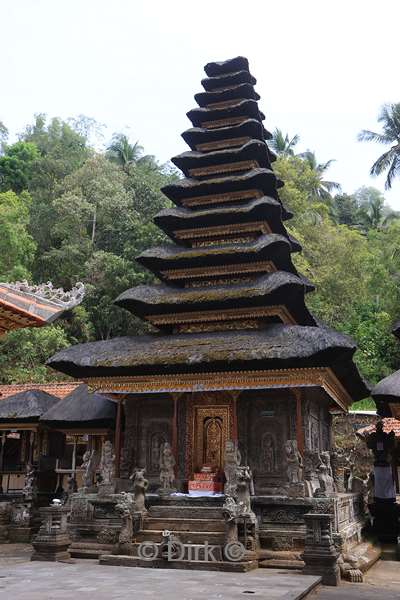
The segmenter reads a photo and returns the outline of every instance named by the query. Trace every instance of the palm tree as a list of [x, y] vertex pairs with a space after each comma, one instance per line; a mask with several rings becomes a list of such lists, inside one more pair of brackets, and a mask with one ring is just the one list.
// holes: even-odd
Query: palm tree
[[372, 187], [361, 187], [354, 195], [356, 201], [359, 207], [359, 221], [361, 226], [364, 231], [368, 231], [370, 229], [382, 229], [386, 227], [394, 220], [398, 219], [400, 215], [389, 207], [385, 205], [385, 199], [379, 190]]
[[313, 193], [317, 199], [330, 202], [332, 200], [331, 193], [334, 190], [340, 191], [341, 187], [339, 183], [323, 179], [325, 173], [334, 161], [333, 158], [325, 163], [318, 163], [315, 153], [309, 150], [298, 155], [301, 158], [307, 162], [310, 167], [315, 173], [317, 175], [317, 179]]
[[281, 129], [276, 128], [272, 134], [272, 139], [269, 141], [269, 145], [274, 152], [279, 155], [294, 156], [294, 148], [299, 142], [300, 138], [297, 134], [290, 139], [287, 133], [284, 135]]
[[158, 163], [153, 155], [143, 155], [144, 149], [137, 140], [134, 144], [130, 144], [128, 137], [124, 134], [120, 133], [114, 133], [110, 144], [107, 148], [107, 152], [106, 154], [109, 159], [122, 167], [125, 172], [129, 172], [130, 166], [134, 164], [148, 169], [155, 170], [159, 167]]
[[358, 136], [358, 141], [370, 141], [383, 144], [391, 144], [391, 147], [385, 152], [375, 161], [370, 170], [370, 175], [377, 176], [387, 171], [385, 189], [390, 189], [394, 178], [400, 175], [400, 103], [395, 104], [386, 104], [382, 107], [377, 121], [383, 124], [383, 133], [378, 133], [367, 130], [362, 130]]

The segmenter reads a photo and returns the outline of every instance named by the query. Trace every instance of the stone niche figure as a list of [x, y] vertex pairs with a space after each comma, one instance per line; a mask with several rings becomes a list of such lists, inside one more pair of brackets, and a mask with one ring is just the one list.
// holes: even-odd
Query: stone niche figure
[[329, 470], [327, 464], [322, 460], [318, 470], [318, 474], [319, 488], [315, 492], [314, 497], [332, 497], [335, 493], [334, 478], [329, 474]]
[[383, 421], [378, 421], [376, 425], [376, 431], [368, 436], [367, 441], [367, 447], [373, 452], [374, 458], [374, 471], [375, 493], [375, 499], [389, 501], [390, 500], [395, 501], [396, 495], [391, 464], [392, 460], [392, 455], [395, 450], [395, 435], [393, 431], [389, 433], [385, 433], [383, 429]]
[[83, 472], [82, 476], [83, 484], [83, 489], [89, 490], [93, 485], [93, 481], [96, 465], [95, 455], [95, 451], [89, 449], [83, 454], [81, 468]]
[[121, 516], [122, 524], [118, 539], [118, 544], [116, 550], [116, 554], [129, 555], [133, 555], [133, 546], [132, 542], [133, 538], [133, 518], [135, 503], [134, 497], [132, 493], [121, 492], [119, 500], [115, 507], [116, 512]]
[[241, 461], [241, 455], [236, 441], [231, 440], [227, 440], [225, 445], [224, 458], [224, 468], [225, 480], [224, 491], [225, 495], [235, 497], [236, 493], [238, 469]]
[[22, 490], [23, 496], [25, 501], [31, 501], [35, 496], [37, 491], [36, 486], [36, 469], [32, 465], [28, 463], [26, 469], [23, 491]]
[[102, 449], [102, 454], [100, 464], [100, 472], [102, 479], [101, 485], [111, 485], [113, 484], [115, 456], [113, 452], [113, 447], [111, 442], [108, 440], [104, 442]]
[[144, 477], [145, 473], [145, 469], [136, 468], [130, 477], [133, 483], [134, 503], [134, 511], [142, 514], [146, 514], [147, 512], [145, 505], [145, 497], [148, 486], [148, 480]]
[[285, 447], [287, 468], [288, 490], [288, 495], [292, 497], [305, 497], [305, 488], [303, 480], [303, 460], [298, 448], [296, 440], [286, 440]]
[[264, 471], [268, 473], [272, 473], [276, 471], [277, 467], [276, 452], [275, 441], [271, 434], [267, 434], [263, 436], [262, 443], [262, 467]]
[[253, 482], [252, 472], [248, 466], [243, 466], [238, 468], [237, 479], [237, 501], [239, 514], [242, 516], [246, 516], [255, 517], [251, 507], [251, 495], [254, 495]]
[[175, 475], [174, 471], [176, 462], [172, 450], [171, 445], [167, 442], [161, 444], [159, 465], [160, 469], [160, 482], [161, 486], [158, 493], [165, 494], [170, 494], [176, 491], [176, 488], [174, 487]]

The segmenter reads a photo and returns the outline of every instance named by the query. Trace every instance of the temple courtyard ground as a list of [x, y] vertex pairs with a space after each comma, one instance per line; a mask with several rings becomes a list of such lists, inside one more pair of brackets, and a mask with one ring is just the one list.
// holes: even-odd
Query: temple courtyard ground
[[11, 600], [78, 600], [92, 600], [131, 600], [135, 598], [159, 598], [163, 600], [224, 600], [250, 597], [268, 600], [295, 600], [307, 597], [315, 600], [400, 600], [400, 562], [380, 561], [369, 571], [365, 584], [354, 584], [344, 583], [338, 588], [319, 587], [317, 591], [308, 593], [315, 583], [315, 578], [303, 576], [290, 571], [261, 569], [245, 574], [154, 569], [139, 569], [120, 567], [100, 566], [95, 560], [77, 560], [73, 565], [56, 563], [30, 562], [31, 546], [9, 544], [0, 546], [0, 598]]

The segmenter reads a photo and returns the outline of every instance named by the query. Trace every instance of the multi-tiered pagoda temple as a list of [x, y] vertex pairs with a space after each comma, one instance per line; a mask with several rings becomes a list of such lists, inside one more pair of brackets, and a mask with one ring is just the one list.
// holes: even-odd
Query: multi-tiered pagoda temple
[[[265, 141], [271, 137], [264, 127], [253, 77], [246, 58], [238, 57], [228, 61], [208, 63], [202, 83], [205, 91], [195, 95], [198, 106], [187, 114], [193, 126], [182, 134], [190, 149], [172, 160], [185, 176], [162, 190], [176, 206], [156, 214], [155, 222], [171, 239], [171, 243], [144, 251], [137, 260], [156, 275], [160, 283], [135, 287], [118, 296], [116, 304], [145, 320], [159, 330], [150, 335], [119, 338], [74, 346], [58, 353], [48, 362], [53, 368], [86, 381], [96, 391], [111, 394], [119, 404], [116, 440], [117, 474], [126, 478], [134, 467], [144, 467], [153, 491], [159, 487], [159, 459], [162, 443], [170, 442], [175, 456], [177, 489], [185, 493], [189, 482], [206, 466], [217, 472], [223, 469], [225, 441], [238, 440], [243, 463], [252, 467], [256, 498], [284, 496], [288, 484], [286, 442], [295, 439], [301, 453], [331, 451], [331, 414], [368, 395], [368, 391], [352, 360], [356, 347], [349, 338], [317, 323], [306, 307], [304, 296], [314, 287], [296, 271], [291, 255], [301, 250], [299, 243], [288, 234], [285, 224], [292, 216], [279, 199], [278, 190], [282, 185], [271, 168], [275, 157]], [[304, 537], [303, 509], [291, 519], [287, 538]], [[261, 516], [266, 540], [271, 529], [282, 539], [286, 527]]]

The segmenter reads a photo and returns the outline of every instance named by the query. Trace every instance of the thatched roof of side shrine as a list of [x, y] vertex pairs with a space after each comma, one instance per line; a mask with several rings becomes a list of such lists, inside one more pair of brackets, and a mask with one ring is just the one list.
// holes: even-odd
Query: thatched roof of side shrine
[[383, 401], [387, 402], [392, 403], [400, 402], [400, 369], [380, 381], [372, 390], [371, 395], [376, 402]]
[[57, 405], [60, 401], [60, 399], [41, 390], [34, 389], [23, 391], [8, 397], [0, 402], [0, 423], [11, 422], [35, 422], [39, 420], [40, 416], [52, 407]]
[[325, 327], [293, 326], [276, 324], [259, 331], [238, 331], [166, 335], [153, 335], [116, 338], [104, 341], [82, 344], [58, 352], [46, 363], [51, 367], [75, 377], [127, 376], [184, 373], [201, 373], [222, 370], [263, 369], [279, 369], [330, 366], [354, 400], [363, 398], [369, 393], [351, 359], [356, 349], [355, 343], [348, 337]]
[[115, 419], [116, 407], [115, 403], [109, 400], [102, 395], [89, 392], [86, 384], [81, 384], [60, 402], [52, 407], [41, 416], [40, 421], [45, 423], [50, 426], [61, 428], [95, 427], [111, 427]]

